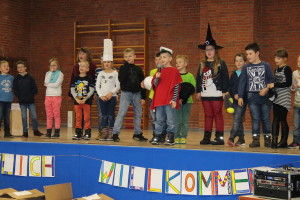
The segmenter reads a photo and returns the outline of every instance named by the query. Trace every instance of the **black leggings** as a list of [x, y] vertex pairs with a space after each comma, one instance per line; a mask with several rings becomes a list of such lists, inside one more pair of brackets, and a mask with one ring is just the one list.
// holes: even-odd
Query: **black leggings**
[[281, 131], [282, 133], [281, 138], [285, 140], [287, 140], [288, 135], [289, 131], [289, 127], [287, 122], [287, 118], [288, 110], [284, 107], [277, 104], [273, 104], [273, 116], [272, 129], [272, 133], [273, 137], [278, 137], [279, 133], [279, 127], [281, 123]]

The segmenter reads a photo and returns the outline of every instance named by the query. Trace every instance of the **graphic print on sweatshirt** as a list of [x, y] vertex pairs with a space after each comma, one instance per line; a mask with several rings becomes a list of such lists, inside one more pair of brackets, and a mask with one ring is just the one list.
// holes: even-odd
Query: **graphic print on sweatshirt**
[[2, 87], [2, 91], [6, 93], [7, 93], [11, 92], [12, 88], [12, 82], [9, 80], [3, 80], [1, 83]]
[[286, 77], [284, 71], [285, 68], [283, 68], [283, 70], [279, 72], [276, 70], [275, 75], [275, 83], [282, 83], [286, 82]]
[[75, 84], [75, 91], [77, 95], [77, 97], [79, 100], [84, 99], [87, 95], [89, 91], [89, 82], [86, 80], [78, 80]]
[[217, 91], [216, 86], [213, 81], [212, 76], [212, 70], [208, 67], [204, 67], [202, 75], [203, 76], [202, 81], [202, 92], [211, 91], [211, 92], [216, 91]]
[[249, 92], [257, 92], [265, 88], [265, 70], [265, 66], [263, 65], [259, 65], [261, 66], [255, 66], [249, 67], [247, 68], [247, 72], [249, 80]]

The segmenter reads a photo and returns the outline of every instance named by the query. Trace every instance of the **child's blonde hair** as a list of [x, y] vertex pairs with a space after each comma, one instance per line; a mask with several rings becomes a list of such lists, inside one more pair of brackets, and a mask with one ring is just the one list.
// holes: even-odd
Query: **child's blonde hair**
[[7, 63], [9, 62], [5, 60], [1, 60], [3, 61], [0, 61], [0, 67], [3, 63]]
[[186, 55], [178, 55], [177, 54], [176, 59], [181, 59], [186, 63], [188, 64], [189, 62], [189, 57]]
[[82, 61], [81, 60], [80, 65], [83, 64], [87, 64], [88, 67], [90, 67], [89, 62], [87, 61]]
[[131, 48], [127, 48], [123, 51], [123, 55], [124, 54], [130, 53], [135, 54], [135, 50]]
[[61, 70], [61, 66], [59, 62], [58, 58], [52, 58], [49, 60], [49, 64], [50, 66], [51, 62], [56, 62], [57, 66], [58, 66], [58, 70]]

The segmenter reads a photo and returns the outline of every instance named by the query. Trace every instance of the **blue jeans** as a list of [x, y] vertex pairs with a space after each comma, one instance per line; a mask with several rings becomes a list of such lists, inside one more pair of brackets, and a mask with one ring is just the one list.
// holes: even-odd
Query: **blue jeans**
[[265, 96], [260, 96], [259, 94], [253, 93], [248, 93], [248, 102], [252, 119], [252, 135], [259, 135], [260, 133], [260, 122], [262, 122], [263, 129], [263, 133], [266, 135], [271, 134], [270, 114], [271, 106], [267, 97]]
[[36, 107], [34, 103], [28, 104], [20, 103], [21, 112], [22, 118], [23, 132], [28, 132], [28, 128], [27, 115], [27, 109], [29, 109], [29, 111], [32, 121], [32, 127], [33, 131], [39, 130], [38, 129], [38, 124], [36, 111]]
[[99, 104], [100, 99], [98, 95], [99, 94], [94, 94], [97, 95], [97, 102], [96, 100], [97, 104], [98, 116], [98, 128], [99, 132], [102, 128], [101, 126], [102, 122], [101, 123], [102, 117], [101, 109], [100, 102]]
[[156, 111], [155, 109], [156, 114], [155, 131], [155, 135], [160, 135], [164, 130], [167, 123], [167, 125], [166, 132], [169, 133], [175, 134], [176, 130], [176, 109], [171, 107], [171, 105], [163, 105], [165, 106], [160, 106], [156, 107]]
[[104, 128], [106, 127], [113, 128], [115, 121], [115, 115], [116, 101], [116, 97], [113, 96], [110, 100], [106, 101], [104, 101], [99, 98], [99, 104], [101, 108], [102, 118], [101, 127]]
[[234, 108], [233, 124], [232, 127], [230, 134], [231, 139], [232, 138], [235, 138], [237, 136], [242, 137], [240, 136], [244, 136], [244, 131], [243, 122], [246, 110], [247, 105], [244, 101], [244, 105], [242, 107], [240, 106], [236, 103], [233, 104]]
[[120, 130], [122, 126], [124, 118], [125, 118], [127, 111], [130, 105], [131, 104], [132, 104], [134, 113], [134, 134], [140, 134], [142, 133], [141, 126], [142, 111], [142, 107], [140, 103], [141, 97], [141, 92], [136, 92], [136, 93], [124, 91], [121, 91], [121, 94], [119, 108], [118, 114], [116, 119], [115, 122], [113, 130], [113, 134], [120, 134]]
[[11, 106], [11, 102], [1, 102], [0, 100], [0, 124], [1, 124], [3, 118], [4, 122], [4, 128], [5, 132], [9, 132], [10, 130], [10, 116]]
[[299, 143], [300, 141], [300, 107], [294, 107], [294, 125], [293, 138], [293, 142]]

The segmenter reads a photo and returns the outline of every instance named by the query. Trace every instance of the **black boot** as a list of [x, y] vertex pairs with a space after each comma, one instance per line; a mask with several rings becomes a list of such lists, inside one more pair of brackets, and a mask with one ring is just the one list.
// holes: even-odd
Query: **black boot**
[[235, 146], [245, 146], [245, 143], [244, 134], [240, 134], [242, 135], [239, 135], [239, 139], [238, 140], [235, 144]]
[[80, 128], [76, 128], [75, 130], [75, 134], [72, 139], [75, 140], [80, 140], [82, 136], [82, 129]]
[[166, 145], [174, 145], [175, 144], [174, 139], [174, 133], [168, 133], [167, 136], [167, 138], [165, 142], [163, 143]]
[[28, 132], [23, 132], [22, 138], [23, 137], [28, 138]]
[[52, 130], [53, 129], [47, 129], [47, 134], [46, 132], [45, 138], [51, 138]]
[[42, 136], [43, 134], [38, 130], [34, 130], [34, 136]]
[[60, 129], [55, 129], [54, 134], [52, 137], [54, 139], [58, 139], [60, 136]]
[[223, 138], [224, 132], [220, 131], [216, 131], [215, 138], [212, 142], [211, 140], [211, 144], [214, 145], [224, 145], [224, 136]]
[[205, 131], [204, 134], [203, 140], [200, 141], [200, 144], [203, 145], [211, 144], [210, 137], [211, 139], [211, 132], [207, 131]]
[[271, 147], [271, 134], [265, 134], [264, 137], [264, 146], [267, 147]]
[[86, 129], [85, 131], [84, 140], [90, 140], [91, 136], [91, 129]]
[[256, 147], [260, 147], [260, 135], [258, 134], [253, 134], [253, 138], [252, 136], [253, 140], [252, 143], [249, 144], [249, 147], [252, 148]]
[[4, 137], [7, 138], [13, 138], [14, 137], [10, 132], [10, 130], [6, 130], [4, 131], [5, 133]]

